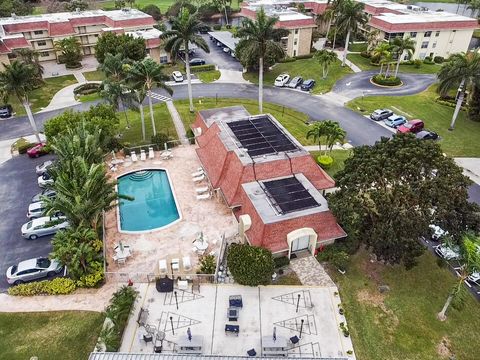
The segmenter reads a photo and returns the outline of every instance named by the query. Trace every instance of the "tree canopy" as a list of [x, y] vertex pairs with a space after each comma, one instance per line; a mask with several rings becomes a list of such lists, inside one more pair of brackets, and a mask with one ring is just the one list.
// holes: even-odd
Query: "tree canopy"
[[272, 255], [270, 251], [264, 248], [252, 246], [245, 244], [231, 244], [228, 249], [227, 261], [230, 270], [236, 282], [243, 285], [254, 286], [263, 285], [267, 285], [271, 282], [271, 277], [274, 271], [274, 263]]
[[135, 38], [130, 35], [123, 34], [105, 33], [99, 37], [95, 47], [95, 57], [101, 65], [104, 61], [107, 53], [114, 55], [121, 54], [123, 59], [128, 59], [132, 61], [139, 61], [146, 57], [146, 51], [145, 40], [141, 38]]
[[415, 265], [415, 258], [423, 252], [423, 248], [418, 239], [427, 234], [429, 224], [437, 224], [458, 239], [467, 228], [478, 228], [478, 207], [469, 203], [467, 191], [470, 181], [452, 159], [443, 155], [440, 147], [436, 142], [417, 140], [412, 134], [395, 136], [391, 139], [383, 138], [374, 145], [356, 147], [352, 157], [345, 161], [345, 168], [335, 176], [339, 190], [329, 197], [329, 206], [349, 235], [350, 240], [365, 244], [380, 259], [390, 263], [403, 263], [407, 268]]
[[10, 17], [12, 13], [22, 16], [31, 14], [33, 10], [33, 6], [30, 2], [19, 0], [2, 0], [0, 3], [0, 17]]

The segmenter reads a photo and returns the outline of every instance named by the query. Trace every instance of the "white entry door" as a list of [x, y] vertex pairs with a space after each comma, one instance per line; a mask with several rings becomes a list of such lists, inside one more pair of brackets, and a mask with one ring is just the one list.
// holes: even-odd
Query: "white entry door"
[[306, 249], [308, 249], [309, 245], [309, 241], [310, 237], [311, 236], [307, 235], [298, 238], [292, 241], [292, 247], [291, 251], [294, 252]]

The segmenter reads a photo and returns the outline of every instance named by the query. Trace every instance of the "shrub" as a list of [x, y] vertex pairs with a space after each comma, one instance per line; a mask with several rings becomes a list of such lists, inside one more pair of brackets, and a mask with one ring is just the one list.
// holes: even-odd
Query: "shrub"
[[215, 31], [221, 30], [221, 25], [219, 24], [214, 24], [213, 26], [213, 30], [217, 30]]
[[23, 138], [21, 138], [18, 140], [13, 144], [12, 145], [12, 151], [16, 149], [17, 150], [19, 154], [24, 154], [28, 151], [27, 150], [36, 145], [34, 143], [30, 143], [30, 142]]
[[214, 64], [207, 64], [203, 65], [191, 66], [190, 69], [191, 73], [195, 73], [202, 72], [211, 71], [216, 69]]
[[228, 247], [227, 263], [233, 277], [239, 284], [251, 286], [265, 285], [269, 284], [274, 270], [274, 263], [272, 255], [270, 251], [266, 249], [245, 244], [233, 244]]
[[376, 84], [383, 86], [397, 86], [402, 84], [402, 83], [399, 77], [392, 76], [386, 77], [383, 75], [377, 74], [372, 77], [372, 81]]
[[274, 258], [274, 267], [276, 268], [280, 268], [289, 265], [290, 261], [290, 260], [288, 257], [284, 256], [280, 257], [278, 257]]
[[434, 63], [431, 57], [428, 56], [424, 58], [423, 63], [426, 64], [434, 64]]
[[79, 280], [78, 279], [76, 283], [77, 287], [86, 288], [90, 288], [97, 287], [104, 279], [104, 273], [102, 269], [91, 274], [81, 276]]
[[334, 252], [332, 255], [331, 262], [336, 268], [343, 271], [347, 269], [347, 267], [349, 260], [349, 256], [346, 252], [342, 251], [337, 251], [339, 252]]
[[319, 262], [330, 262], [332, 265], [341, 270], [346, 270], [347, 266], [349, 262], [349, 256], [343, 247], [336, 244], [333, 244], [320, 248], [316, 257]]
[[65, 66], [66, 69], [77, 69], [82, 68], [82, 64], [79, 62], [75, 62], [77, 63], [66, 63]]
[[413, 63], [415, 67], [416, 68], [420, 68], [422, 64], [422, 61], [419, 59], [415, 59], [413, 62]]
[[321, 155], [317, 157], [317, 162], [323, 169], [327, 169], [331, 167], [334, 161], [334, 160], [331, 156], [327, 155]]
[[214, 274], [216, 269], [216, 263], [215, 256], [211, 255], [205, 255], [207, 256], [202, 256], [200, 260], [200, 273], [203, 274]]
[[289, 57], [287, 56], [282, 59], [278, 61], [280, 62], [278, 63], [287, 63], [296, 61], [296, 58], [294, 57]]
[[99, 83], [85, 83], [87, 84], [83, 84], [75, 88], [73, 92], [74, 92], [75, 95], [86, 95], [98, 92], [100, 85]]
[[366, 58], [370, 58], [371, 56], [370, 52], [366, 51], [363, 51], [359, 54], [363, 57]]
[[152, 136], [150, 141], [158, 147], [158, 149], [164, 149], [165, 143], [169, 142], [169, 138], [166, 134], [162, 133], [157, 133], [157, 134]]
[[24, 296], [47, 295], [63, 295], [71, 293], [76, 289], [75, 281], [69, 278], [56, 278], [52, 280], [45, 280], [38, 282], [33, 282], [19, 285], [11, 287], [8, 290], [9, 295], [18, 296]]
[[189, 143], [193, 145], [194, 143], [195, 145], [195, 136], [192, 129], [189, 128], [186, 132], [186, 135], [189, 140]]
[[295, 57], [296, 60], [307, 59], [313, 58], [314, 54], [315, 53], [308, 53], [310, 54], [300, 55]]
[[157, 6], [153, 4], [149, 4], [142, 9], [142, 12], [148, 14], [153, 17], [155, 21], [161, 20], [162, 16], [161, 11], [158, 6]]
[[440, 56], [435, 56], [433, 60], [435, 63], [439, 64], [444, 62], [445, 61], [444, 57]]

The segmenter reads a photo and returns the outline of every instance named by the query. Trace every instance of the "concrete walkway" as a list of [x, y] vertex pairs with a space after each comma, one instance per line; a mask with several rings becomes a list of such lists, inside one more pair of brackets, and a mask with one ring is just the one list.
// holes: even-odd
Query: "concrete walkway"
[[[73, 84], [65, 87], [58, 91], [53, 97], [48, 106], [39, 111], [38, 113], [61, 109], [81, 104], [81, 102], [75, 99], [74, 90], [76, 88], [80, 85], [87, 82], [82, 73], [80, 77], [75, 76], [79, 83]], [[89, 83], [100, 83], [100, 81], [92, 81]], [[83, 82], [78, 81], [82, 78], [83, 76]]]
[[[18, 138], [14, 139], [11, 139], [0, 141], [0, 165], [9, 160], [12, 158], [11, 148], [12, 144], [16, 142]], [[23, 138], [32, 143], [36, 143], [37, 141], [35, 135], [30, 135], [28, 136], [24, 136]], [[43, 142], [46, 139], [44, 134], [40, 133], [40, 138]]]
[[471, 180], [477, 184], [480, 184], [480, 158], [454, 158], [454, 160], [458, 166], [462, 167], [464, 170], [463, 172], [465, 176], [469, 177]]
[[186, 135], [186, 131], [182, 120], [177, 110], [174, 105], [173, 100], [168, 100], [170, 101], [166, 101], [167, 109], [168, 109], [173, 121], [177, 134], [179, 139], [183, 145], [188, 145], [189, 141]]
[[251, 83], [243, 78], [243, 72], [241, 71], [229, 70], [224, 69], [220, 69], [218, 70], [222, 73], [219, 79], [213, 82], [216, 83], [233, 83], [246, 84]]
[[[345, 64], [352, 69], [355, 73], [359, 73], [363, 71], [357, 66], [353, 63], [347, 59], [346, 60]], [[340, 61], [342, 61], [343, 57], [343, 51], [338, 50], [334, 50], [334, 52], [337, 56]]]
[[[324, 145], [321, 145], [320, 150], [318, 145], [307, 145], [309, 146], [304, 146], [305, 149], [310, 152], [311, 151], [325, 151], [329, 149]], [[349, 150], [353, 148], [352, 144], [346, 143], [342, 145], [334, 145], [332, 149], [333, 150]]]
[[290, 266], [295, 272], [299, 278], [303, 285], [310, 286], [330, 286], [335, 287], [334, 283], [330, 277], [326, 272], [323, 267], [316, 259], [314, 256], [309, 255], [304, 257], [291, 260]]
[[78, 83], [86, 83], [87, 81], [82, 71], [74, 71], [73, 74]]

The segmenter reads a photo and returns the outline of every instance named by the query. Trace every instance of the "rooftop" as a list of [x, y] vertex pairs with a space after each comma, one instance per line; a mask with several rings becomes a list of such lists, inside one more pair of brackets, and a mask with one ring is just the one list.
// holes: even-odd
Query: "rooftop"
[[243, 8], [253, 11], [258, 11], [262, 6], [268, 16], [277, 16], [279, 19], [279, 21], [285, 21], [308, 20], [312, 20], [312, 17], [299, 12], [294, 8], [287, 6], [284, 2], [280, 2], [270, 1], [272, 2], [258, 1], [260, 2], [255, 2], [247, 3], [249, 4]]
[[386, 22], [394, 24], [416, 23], [443, 22], [458, 22], [471, 21], [475, 19], [464, 16], [457, 14], [446, 12], [439, 12], [419, 10], [409, 9], [403, 9], [402, 14], [386, 13], [382, 13], [375, 16], [377, 18]]
[[135, 38], [142, 38], [146, 40], [157, 39], [163, 34], [163, 32], [155, 28], [150, 28], [152, 29], [129, 31], [125, 34], [130, 35]]
[[228, 31], [216, 31], [212, 32], [207, 33], [213, 37], [227, 47], [232, 50], [235, 50], [237, 44], [238, 44], [239, 40], [238, 38], [234, 38], [232, 33]]

